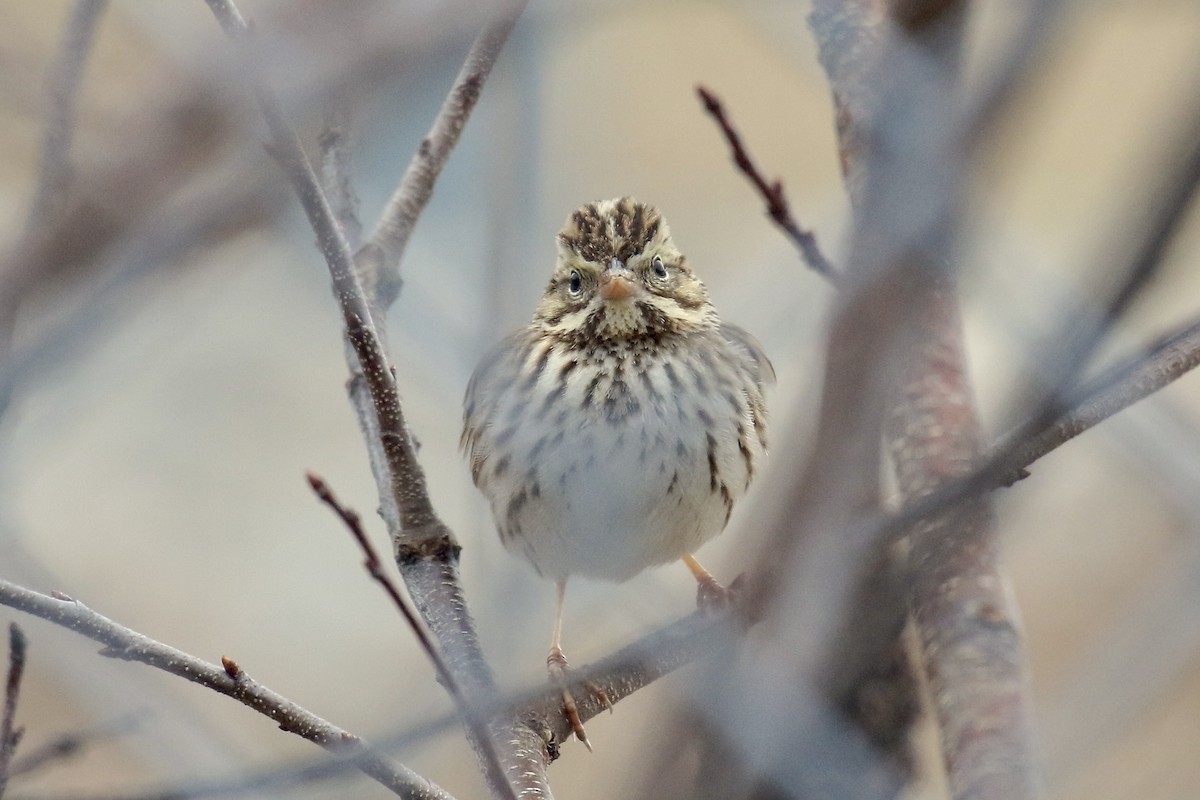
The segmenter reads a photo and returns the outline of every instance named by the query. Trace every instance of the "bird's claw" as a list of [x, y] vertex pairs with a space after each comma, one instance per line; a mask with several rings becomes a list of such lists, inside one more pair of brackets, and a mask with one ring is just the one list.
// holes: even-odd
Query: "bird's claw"
[[710, 576], [698, 578], [697, 593], [697, 608], [705, 613], [714, 614], [719, 613], [737, 604], [740, 599], [744, 583], [744, 575], [740, 575], [726, 588]]
[[[562, 691], [562, 711], [577, 739], [592, 753], [593, 749], [587, 737], [578, 709], [577, 703], [568, 687], [569, 677], [568, 663], [561, 650], [556, 649], [551, 651], [547, 659], [547, 667], [551, 678]], [[598, 702], [604, 706], [612, 713], [613, 705], [606, 692], [590, 680], [583, 684]]]

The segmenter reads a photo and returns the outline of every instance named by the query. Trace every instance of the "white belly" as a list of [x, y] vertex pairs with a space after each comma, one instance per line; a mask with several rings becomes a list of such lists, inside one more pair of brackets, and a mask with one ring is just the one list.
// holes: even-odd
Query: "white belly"
[[[499, 403], [498, 418], [507, 422], [490, 430], [493, 449], [479, 482], [490, 499], [504, 545], [528, 559], [541, 574], [559, 579], [574, 574], [622, 581], [650, 566], [676, 560], [700, 547], [724, 528], [734, 501], [744, 493], [761, 449], [741, 389], [701, 380], [701, 389], [684, 384], [692, 373], [651, 362], [637, 392], [625, 392], [608, 377], [593, 386], [593, 375], [571, 375], [554, 401], [530, 402], [530, 396], [513, 388]], [[559, 375], [560, 366], [551, 361], [542, 371], [549, 376]]]

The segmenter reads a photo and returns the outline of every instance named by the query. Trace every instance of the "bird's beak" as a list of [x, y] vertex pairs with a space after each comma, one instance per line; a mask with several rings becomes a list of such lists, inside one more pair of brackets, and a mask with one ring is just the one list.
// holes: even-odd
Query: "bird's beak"
[[606, 301], [615, 301], [629, 298], [635, 295], [638, 289], [632, 272], [624, 267], [620, 261], [614, 258], [608, 269], [601, 273], [599, 278], [598, 289], [601, 298]]

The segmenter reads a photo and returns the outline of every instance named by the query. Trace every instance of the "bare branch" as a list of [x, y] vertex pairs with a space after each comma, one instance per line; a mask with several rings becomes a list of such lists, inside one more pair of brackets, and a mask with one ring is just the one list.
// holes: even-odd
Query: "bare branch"
[[767, 181], [745, 148], [738, 133], [730, 121], [719, 98], [710, 90], [703, 86], [697, 86], [696, 90], [706, 110], [715, 120], [729, 144], [734, 162], [756, 188], [765, 201], [767, 214], [787, 235], [798, 249], [801, 256], [811, 269], [833, 282], [837, 281], [837, 270], [820, 249], [812, 232], [802, 229], [793, 217], [784, 191], [782, 178], [771, 182]]
[[501, 760], [483, 717], [472, 707], [467, 697], [411, 605], [385, 571], [382, 564], [362, 527], [357, 513], [341, 504], [323, 480], [311, 472], [307, 476], [308, 482], [319, 499], [331, 508], [345, 524], [365, 555], [364, 566], [373, 579], [381, 585], [406, 620], [434, 667], [439, 680], [451, 695], [464, 719], [485, 751], [491, 770], [491, 779], [499, 785], [508, 785]]
[[349, 135], [350, 124], [348, 111], [344, 105], [340, 105], [329, 113], [318, 143], [321, 156], [321, 169], [325, 190], [335, 217], [348, 243], [352, 248], [357, 246], [362, 232], [359, 216], [359, 199], [353, 187], [350, 164], [351, 158]]
[[27, 753], [13, 762], [9, 771], [10, 776], [33, 772], [49, 764], [72, 757], [82, 752], [88, 745], [106, 738], [125, 735], [134, 731], [141, 721], [141, 715], [130, 714], [100, 725], [62, 735]]
[[[969, 471], [981, 447], [979, 426], [968, 376], [952, 279], [939, 275], [950, 257], [957, 227], [957, 202], [966, 165], [955, 108], [965, 5], [957, 2], [892, 2], [888, 10], [898, 25], [880, 37], [880, 10], [867, 3], [818, 3], [810, 20], [834, 94], [844, 172], [858, 218], [855, 243], [880, 250], [911, 287], [896, 329], [900, 395], [890, 404], [885, 428], [902, 493], [917, 498]], [[908, 589], [913, 618], [922, 643], [923, 664], [942, 736], [942, 752], [955, 798], [1040, 797], [1042, 782], [1035, 754], [1027, 659], [1016, 627], [1017, 611], [995, 557], [990, 509], [982, 499], [926, 521], [912, 530]], [[894, 650], [897, 628], [878, 623], [871, 638], [843, 634], [832, 670], [844, 662], [881, 659]], [[845, 629], [862, 632], [865, 622], [847, 617]], [[880, 46], [873, 59], [851, 43]], [[880, 579], [870, 571], [858, 580], [863, 587]], [[909, 208], [914, 203], [937, 211], [924, 215]], [[887, 612], [868, 608], [860, 612], [880, 617]], [[880, 558], [876, 568], [888, 569], [888, 559]]]
[[[366, 435], [373, 468], [381, 490], [381, 507], [395, 546], [397, 561], [410, 591], [442, 647], [448, 665], [470, 700], [496, 692], [495, 681], [483, 656], [458, 577], [457, 560], [459, 549], [452, 532], [435, 513], [405, 420], [395, 378], [346, 241], [297, 136], [283, 116], [279, 102], [270, 89], [259, 84], [254, 89], [272, 138], [272, 151], [296, 191], [327, 262], [349, 341], [359, 362], [351, 380], [351, 395]], [[550, 796], [545, 779], [546, 743], [521, 720], [489, 723], [493, 743], [506, 749], [502, 756], [508, 774], [495, 775], [486, 756], [489, 744], [471, 735], [492, 791], [503, 798], [519, 792], [534, 796]], [[230, 0], [205, 0], [231, 39], [243, 45], [249, 34], [248, 25]], [[498, 50], [516, 18], [484, 35], [491, 47]], [[483, 74], [469, 82], [477, 94]]]
[[528, 0], [500, 0], [497, 12], [474, 41], [458, 74], [430, 129], [412, 158], [399, 185], [389, 200], [367, 242], [358, 255], [365, 283], [376, 288], [371, 301], [384, 308], [390, 307], [400, 289], [399, 267], [416, 222], [432, 195], [434, 185], [458, 139], [480, 95], [482, 87]]
[[1028, 474], [1025, 469], [1045, 455], [1113, 415], [1161, 389], [1200, 365], [1200, 321], [1195, 321], [1162, 338], [1144, 353], [1111, 369], [1072, 394], [1072, 399], [1066, 404], [1069, 409], [1050, 425], [1032, 437], [1021, 440], [1016, 439], [1019, 432], [1015, 431], [1000, 438], [992, 448], [997, 452], [1012, 452], [1012, 463], [1021, 466], [1003, 478], [1004, 485], [1010, 485]]
[[379, 753], [364, 740], [328, 722], [253, 680], [231, 659], [222, 657], [222, 666], [209, 663], [129, 629], [93, 611], [77, 601], [63, 595], [51, 597], [0, 579], [0, 603], [41, 618], [105, 645], [102, 655], [123, 660], [138, 662], [178, 676], [232, 698], [275, 721], [281, 729], [298, 735], [333, 753], [352, 759], [356, 767], [398, 795], [413, 800], [453, 800], [444, 790], [402, 765]]
[[20, 627], [14, 622], [9, 625], [9, 665], [6, 682], [2, 717], [0, 717], [0, 798], [4, 795], [10, 772], [10, 767], [14, 753], [24, 733], [24, 729], [15, 725], [16, 710], [26, 658], [26, 639]]
[[37, 185], [26, 226], [27, 230], [46, 224], [60, 213], [73, 173], [70, 155], [75, 123], [76, 102], [84, 67], [91, 49], [98, 23], [107, 6], [107, 0], [77, 0], [61, 46], [51, 82], [50, 103], [42, 145], [41, 164]]

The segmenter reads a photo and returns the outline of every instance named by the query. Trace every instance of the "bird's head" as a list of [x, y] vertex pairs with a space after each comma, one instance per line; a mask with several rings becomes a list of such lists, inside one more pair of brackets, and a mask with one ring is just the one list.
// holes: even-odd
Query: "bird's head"
[[572, 213], [558, 237], [558, 254], [555, 269], [535, 315], [534, 324], [545, 334], [581, 343], [598, 339], [614, 341], [661, 337], [716, 327], [719, 323], [703, 283], [693, 273], [672, 241], [666, 222], [656, 209], [628, 197], [588, 204]]

